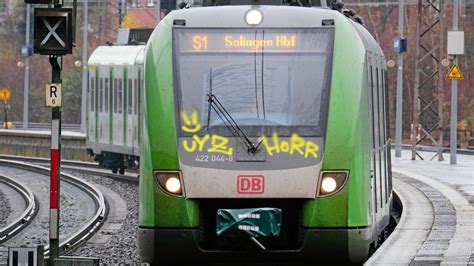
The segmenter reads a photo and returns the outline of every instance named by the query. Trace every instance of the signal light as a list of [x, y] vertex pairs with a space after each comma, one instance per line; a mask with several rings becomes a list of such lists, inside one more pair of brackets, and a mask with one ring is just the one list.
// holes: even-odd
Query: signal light
[[38, 53], [42, 55], [56, 55], [58, 56], [72, 53], [73, 43], [72, 17], [73, 13], [71, 8], [35, 8], [34, 15], [34, 53]]

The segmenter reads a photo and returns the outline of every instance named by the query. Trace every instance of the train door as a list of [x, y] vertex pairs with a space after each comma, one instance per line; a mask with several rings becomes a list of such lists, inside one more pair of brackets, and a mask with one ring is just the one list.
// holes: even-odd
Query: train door
[[124, 136], [123, 132], [124, 128], [123, 123], [124, 123], [123, 114], [123, 67], [114, 67], [113, 74], [113, 144], [121, 146], [123, 145], [123, 136]]
[[375, 136], [374, 109], [373, 88], [372, 57], [368, 52], [366, 61], [367, 67], [367, 81], [368, 89], [367, 93], [368, 99], [369, 125], [369, 130], [370, 134], [369, 138], [370, 148], [370, 169], [371, 195], [371, 204], [373, 215], [373, 224], [376, 224], [377, 204], [377, 195], [376, 184], [377, 186], [376, 176], [375, 161], [376, 163], [375, 154]]
[[126, 90], [125, 88], [126, 97], [125, 104], [124, 102], [126, 112], [125, 113], [126, 128], [125, 135], [126, 133], [125, 140], [125, 144], [127, 148], [132, 149], [133, 147], [133, 132], [134, 126], [133, 128], [134, 123], [133, 112], [133, 94], [134, 90], [133, 89], [132, 80], [130, 77], [132, 73], [132, 68], [125, 68], [124, 72], [125, 76], [124, 82], [126, 83]]
[[137, 86], [138, 95], [138, 99], [137, 118], [138, 122], [137, 123], [138, 147], [140, 147], [140, 138], [141, 134], [142, 126], [141, 114], [143, 110], [142, 108], [144, 99], [145, 92], [144, 73], [143, 68], [139, 67], [138, 68], [138, 76], [137, 80], [138, 88]]
[[108, 144], [109, 134], [109, 129], [108, 125], [109, 121], [108, 110], [108, 98], [109, 94], [108, 89], [108, 85], [109, 79], [108, 74], [108, 67], [103, 66], [99, 69], [98, 92], [98, 106], [99, 114], [98, 118], [99, 132], [99, 142], [104, 144]]
[[387, 134], [385, 125], [386, 113], [383, 86], [383, 58], [374, 55], [372, 59], [372, 65], [370, 66], [370, 70], [372, 82], [372, 106], [373, 114], [372, 119], [374, 138], [373, 136], [374, 146], [373, 164], [374, 168], [374, 183], [375, 187], [374, 195], [374, 199], [376, 215], [377, 232], [380, 233], [384, 229], [388, 222], [387, 207], [387, 203], [388, 199], [387, 190], [386, 159], [386, 136]]
[[380, 140], [379, 153], [380, 159], [379, 163], [380, 173], [380, 197], [382, 212], [385, 213], [388, 199], [387, 194], [387, 184], [386, 180], [387, 176], [386, 173], [386, 147], [387, 143], [385, 122], [386, 120], [385, 106], [385, 102], [384, 97], [385, 97], [383, 81], [383, 59], [378, 57], [377, 68], [376, 66], [377, 75], [378, 99], [379, 121], [379, 136]]
[[87, 121], [88, 125], [87, 138], [88, 141], [95, 142], [98, 140], [97, 127], [97, 119], [96, 115], [97, 107], [96, 109], [97, 103], [97, 98], [98, 76], [99, 71], [97, 67], [89, 67], [89, 73], [88, 96], [88, 100], [87, 111], [88, 109]]
[[140, 105], [141, 85], [140, 81], [141, 79], [139, 75], [139, 67], [134, 66], [132, 69], [130, 80], [133, 84], [133, 94], [132, 92], [133, 98], [133, 116], [132, 114], [133, 120], [133, 130], [132, 134], [133, 136], [132, 141], [133, 145], [132, 154], [138, 155], [139, 149], [139, 116], [140, 108], [139, 110]]

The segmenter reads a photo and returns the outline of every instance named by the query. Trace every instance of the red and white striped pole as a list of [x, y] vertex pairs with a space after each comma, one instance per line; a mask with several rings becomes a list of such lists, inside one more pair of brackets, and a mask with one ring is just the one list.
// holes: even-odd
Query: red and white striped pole
[[[51, 157], [50, 180], [50, 230], [49, 234], [50, 238], [50, 252], [49, 257], [50, 261], [50, 265], [54, 265], [54, 260], [59, 257], [59, 228], [60, 206], [60, 160], [61, 148], [60, 144], [61, 134], [61, 111], [60, 106], [52, 107], [51, 139]], [[52, 83], [61, 83], [61, 68], [58, 61], [58, 57], [54, 56], [50, 56], [50, 63], [52, 67]]]

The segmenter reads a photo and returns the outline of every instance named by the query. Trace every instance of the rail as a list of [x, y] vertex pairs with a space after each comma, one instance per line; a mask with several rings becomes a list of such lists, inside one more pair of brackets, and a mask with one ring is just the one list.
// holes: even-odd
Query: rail
[[[108, 211], [104, 196], [101, 191], [91, 184], [72, 175], [61, 173], [60, 176], [66, 181], [78, 187], [90, 195], [95, 202], [97, 210], [93, 217], [77, 232], [65, 240], [60, 241], [59, 247], [60, 253], [68, 250], [76, 246], [91, 237], [97, 231], [104, 221], [108, 213]], [[42, 174], [49, 175], [50, 171], [48, 168], [44, 167], [11, 160], [6, 160], [0, 159], [0, 165], [4, 165], [30, 171]], [[45, 248], [45, 255], [49, 255], [49, 244]]]
[[25, 209], [20, 216], [10, 223], [3, 228], [0, 228], [0, 243], [4, 242], [12, 237], [24, 227], [28, 225], [36, 215], [38, 210], [38, 204], [34, 195], [31, 190], [20, 183], [9, 177], [5, 175], [0, 175], [0, 181], [6, 184], [19, 193], [23, 198], [27, 204]]
[[[65, 160], [61, 160], [61, 170], [69, 170], [92, 175], [97, 175], [105, 177], [109, 177], [114, 179], [119, 180], [130, 182], [138, 182], [136, 169], [128, 169], [126, 170], [133, 175], [125, 175], [111, 174], [108, 170], [104, 168], [100, 168], [97, 163], [77, 161]], [[8, 160], [29, 162], [41, 165], [45, 165], [50, 164], [50, 159], [46, 158], [32, 157], [19, 156], [9, 155], [0, 155], [0, 159]]]

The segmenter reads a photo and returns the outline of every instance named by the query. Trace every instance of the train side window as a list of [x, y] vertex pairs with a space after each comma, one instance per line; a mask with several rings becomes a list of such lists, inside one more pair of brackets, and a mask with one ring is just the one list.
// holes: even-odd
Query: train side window
[[[127, 108], [128, 90], [128, 85], [127, 81], [124, 78], [119, 79], [122, 81], [123, 87], [123, 99], [122, 97], [123, 102], [122, 105], [123, 103], [122, 109], [125, 114], [127, 113]], [[123, 77], [125, 76], [125, 70], [124, 73]]]
[[390, 145], [390, 131], [389, 124], [390, 126], [389, 119], [390, 121], [389, 112], [389, 97], [388, 93], [389, 93], [388, 89], [387, 74], [387, 70], [383, 70], [384, 84], [384, 93], [385, 113], [386, 114], [385, 121], [385, 128], [387, 145]]
[[[138, 113], [138, 105], [139, 91], [137, 85], [137, 81], [138, 80], [134, 79], [134, 86], [135, 84], [134, 89], [134, 114], [137, 115]], [[129, 81], [132, 82], [132, 80]]]
[[386, 124], [387, 118], [387, 108], [385, 98], [387, 96], [385, 92], [385, 81], [384, 77], [383, 68], [380, 68], [380, 98], [380, 105], [382, 109], [382, 118], [380, 122], [381, 129], [382, 142], [381, 147], [384, 147], [381, 151], [383, 156], [383, 161], [381, 166], [384, 180], [383, 179], [384, 187], [385, 203], [389, 202], [388, 201], [387, 172], [387, 130]]
[[385, 123], [386, 121], [386, 114], [385, 89], [385, 82], [383, 74], [383, 70], [384, 69], [380, 68], [380, 101], [382, 117], [381, 118], [381, 140], [382, 138], [381, 146], [385, 147], [385, 146], [387, 142], [387, 135]]
[[[391, 162], [391, 150], [389, 136], [387, 140], [388, 144], [386, 149], [387, 155], [387, 168], [388, 190], [387, 194], [390, 191], [392, 191], [392, 183]], [[387, 113], [386, 122], [386, 130], [388, 134], [389, 132], [389, 124], [390, 120], [388, 115], [389, 113], [389, 106], [388, 95], [385, 96], [386, 108], [386, 115]], [[384, 72], [384, 76], [385, 84], [384, 82], [385, 88], [385, 92], [388, 93], [387, 71], [385, 68]]]
[[108, 112], [109, 110], [109, 78], [105, 78], [104, 91], [105, 96], [104, 97], [104, 108], [105, 112]]
[[118, 113], [121, 114], [123, 106], [122, 107], [123, 101], [123, 84], [122, 79], [118, 79], [118, 86], [117, 101], [117, 105]]
[[377, 120], [378, 128], [378, 147], [382, 147], [383, 145], [383, 127], [380, 125], [383, 125], [383, 108], [381, 98], [382, 97], [381, 80], [380, 72], [378, 67], [376, 67], [376, 71], [377, 91], [376, 89], [377, 97], [377, 104], [378, 122]]
[[385, 105], [385, 98], [383, 70], [384, 69], [380, 68], [380, 103], [382, 116], [381, 119], [381, 136], [382, 140], [381, 145], [382, 149], [381, 150], [381, 154], [383, 159], [381, 162], [381, 167], [383, 175], [383, 189], [385, 198], [385, 202], [386, 204], [388, 199], [387, 196], [387, 179], [386, 158], [386, 129], [385, 124], [386, 120]]
[[102, 112], [103, 112], [103, 97], [104, 99], [103, 90], [103, 78], [100, 78], [99, 85], [99, 111]]
[[116, 78], [114, 78], [113, 85], [113, 92], [112, 96], [113, 100], [113, 112], [116, 113], [117, 113], [117, 99], [118, 83]]
[[123, 99], [122, 105], [122, 109], [125, 114], [127, 113], [127, 107], [128, 91], [127, 84], [126, 80], [122, 79], [120, 79], [122, 83], [123, 87], [123, 96], [122, 101]]
[[392, 189], [392, 185], [391, 176], [390, 170], [392, 169], [390, 163], [391, 158], [390, 149], [390, 136], [389, 119], [390, 121], [389, 112], [388, 92], [387, 79], [387, 71], [385, 68], [382, 73], [383, 77], [383, 89], [384, 95], [385, 117], [384, 126], [386, 135], [385, 136], [385, 140], [387, 144], [385, 147], [385, 189], [386, 203], [388, 203], [389, 194]]
[[93, 112], [95, 109], [95, 77], [93, 77], [91, 78], [90, 87], [90, 110]]
[[142, 84], [143, 86], [143, 81], [141, 72], [139, 69], [138, 76], [138, 93], [139, 97], [138, 100], [139, 106], [140, 106], [143, 100], [142, 97], [143, 88]]
[[128, 79], [128, 101], [127, 99], [128, 103], [128, 114], [132, 114], [133, 108], [132, 110], [133, 106], [132, 96], [133, 97], [132, 91], [133, 93], [132, 83], [131, 79]]

